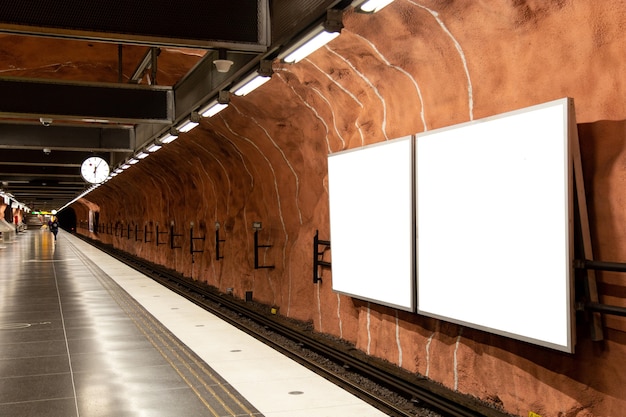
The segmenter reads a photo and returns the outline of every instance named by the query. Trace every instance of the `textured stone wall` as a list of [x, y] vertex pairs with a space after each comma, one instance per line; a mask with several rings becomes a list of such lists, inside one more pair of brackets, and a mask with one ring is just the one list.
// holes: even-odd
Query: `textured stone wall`
[[[312, 239], [317, 229], [321, 239], [329, 239], [326, 157], [330, 153], [489, 116], [567, 96], [575, 99], [595, 257], [603, 260], [626, 261], [626, 139], [626, 65], [625, 52], [626, 3], [614, 1], [552, 0], [487, 1], [461, 0], [420, 1], [399, 0], [376, 15], [345, 14], [342, 36], [295, 66], [275, 62], [273, 80], [245, 98], [233, 97], [230, 107], [98, 189], [74, 205], [79, 220], [86, 220], [89, 208], [100, 211], [100, 223], [118, 227], [118, 236], [99, 233], [96, 238], [205, 282], [243, 298], [246, 291], [253, 291], [254, 299], [279, 308], [280, 314], [312, 322], [317, 330], [347, 339], [363, 351], [440, 382], [448, 387], [498, 405], [511, 413], [526, 416], [530, 410], [544, 416], [621, 416], [626, 408], [626, 377], [622, 371], [626, 357], [626, 320], [604, 316], [605, 341], [591, 343], [588, 323], [579, 315], [576, 354], [567, 354], [338, 295], [331, 291], [332, 272], [324, 270], [322, 284], [312, 284]], [[127, 227], [168, 229], [173, 220], [182, 250], [139, 241], [126, 237]], [[626, 278], [618, 273], [598, 274], [601, 302], [626, 306]], [[261, 263], [275, 269], [253, 269], [253, 221], [261, 221], [260, 243], [272, 246], [261, 250]], [[188, 230], [193, 220], [197, 235], [206, 235], [205, 253], [195, 255], [194, 264], [188, 251]], [[215, 260], [215, 221], [220, 223], [223, 259]]]

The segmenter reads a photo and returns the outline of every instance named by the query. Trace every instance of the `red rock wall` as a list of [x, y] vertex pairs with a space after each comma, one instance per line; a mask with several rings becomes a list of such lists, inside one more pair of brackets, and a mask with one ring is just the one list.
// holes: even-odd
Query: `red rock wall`
[[[595, 256], [603, 260], [626, 261], [626, 205], [624, 189], [626, 174], [626, 80], [625, 39], [626, 3], [614, 1], [552, 0], [522, 1], [397, 1], [376, 15], [345, 14], [343, 35], [298, 65], [274, 64], [275, 73], [271, 81], [245, 98], [233, 97], [230, 107], [86, 197], [87, 201], [75, 204], [78, 220], [87, 219], [89, 203], [100, 209], [100, 222], [107, 224], [154, 229], [156, 222], [164, 229], [174, 220], [176, 232], [188, 234], [189, 222], [195, 222], [195, 233], [206, 234], [205, 251], [192, 262], [185, 237], [182, 250], [140, 242], [131, 238], [99, 234], [100, 239], [135, 254], [170, 267], [243, 298], [246, 291], [253, 291], [255, 300], [280, 308], [280, 314], [312, 322], [317, 330], [342, 337], [368, 353], [438, 381], [448, 387], [498, 405], [512, 413], [525, 416], [531, 411], [547, 416], [621, 416], [626, 408], [626, 377], [622, 371], [626, 357], [626, 322], [620, 318], [604, 316], [605, 341], [591, 343], [587, 323], [579, 319], [576, 354], [571, 355], [341, 296], [331, 292], [332, 273], [325, 269], [322, 284], [312, 285], [312, 238], [318, 228], [322, 239], [329, 239], [326, 157], [330, 153], [497, 114], [567, 96], [574, 98], [583, 159]], [[602, 302], [626, 306], [626, 277], [607, 273], [599, 275]], [[272, 245], [261, 251], [261, 265], [275, 265], [274, 269], [253, 269], [253, 221], [263, 222], [259, 243]], [[215, 260], [214, 223], [220, 222], [224, 260]]]

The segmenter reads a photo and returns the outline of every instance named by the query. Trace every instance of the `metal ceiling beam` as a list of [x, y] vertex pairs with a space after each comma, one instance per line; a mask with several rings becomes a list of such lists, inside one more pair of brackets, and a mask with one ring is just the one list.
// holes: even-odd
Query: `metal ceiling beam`
[[[41, 150], [45, 148], [53, 150], [91, 151], [108, 152], [131, 152], [135, 146], [135, 133], [133, 129], [127, 128], [101, 127], [86, 127], [55, 125], [50, 126], [36, 125], [0, 124], [0, 149], [30, 149]], [[5, 160], [5, 156], [0, 156], [0, 160]]]
[[143, 77], [144, 73], [147, 69], [151, 69], [151, 84], [156, 84], [157, 58], [160, 53], [160, 48], [151, 47], [146, 53], [129, 79], [129, 83], [139, 83]]
[[46, 118], [57, 119], [78, 120], [91, 122], [152, 123], [172, 123], [174, 110], [173, 93], [172, 87], [119, 84], [109, 84], [54, 82], [42, 80], [29, 80], [14, 78], [0, 78], [0, 116], [35, 119]]

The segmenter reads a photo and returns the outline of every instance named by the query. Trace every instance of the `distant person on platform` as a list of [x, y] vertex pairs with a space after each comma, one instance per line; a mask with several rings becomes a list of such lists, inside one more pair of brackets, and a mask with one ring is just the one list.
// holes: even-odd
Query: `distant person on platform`
[[57, 235], [59, 226], [58, 222], [56, 218], [54, 218], [50, 220], [48, 225], [51, 232], [53, 233], [55, 242], [57, 239]]

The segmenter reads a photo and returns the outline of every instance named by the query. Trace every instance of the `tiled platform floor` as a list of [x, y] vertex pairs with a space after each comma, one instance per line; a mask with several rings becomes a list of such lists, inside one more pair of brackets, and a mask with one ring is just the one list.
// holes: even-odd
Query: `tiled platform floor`
[[351, 416], [376, 417], [384, 414], [207, 312], [75, 237], [61, 231], [56, 242], [46, 230], [30, 230], [0, 250], [0, 416], [22, 417], [35, 416], [57, 417], [196, 416], [340, 417]]

